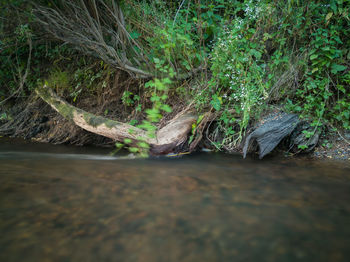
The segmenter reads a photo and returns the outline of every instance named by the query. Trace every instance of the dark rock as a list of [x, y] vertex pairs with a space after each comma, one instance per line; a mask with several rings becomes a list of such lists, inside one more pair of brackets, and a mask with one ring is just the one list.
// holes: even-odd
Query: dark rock
[[253, 144], [253, 142], [256, 140], [259, 146], [259, 158], [262, 159], [265, 155], [269, 153], [280, 143], [282, 139], [291, 134], [296, 127], [299, 122], [298, 116], [294, 114], [278, 113], [269, 116], [263, 121], [262, 125], [253, 131], [247, 138], [245, 142], [243, 150], [243, 155], [245, 159], [249, 147]]

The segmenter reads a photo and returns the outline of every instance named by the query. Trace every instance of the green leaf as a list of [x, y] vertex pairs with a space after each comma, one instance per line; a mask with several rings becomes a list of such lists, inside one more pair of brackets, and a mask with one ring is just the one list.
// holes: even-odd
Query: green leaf
[[221, 108], [221, 100], [220, 100], [221, 98], [219, 97], [215, 94], [214, 94], [210, 103], [216, 111], [219, 111]]
[[148, 143], [144, 142], [139, 142], [138, 145], [139, 147], [149, 149], [150, 147]]
[[256, 57], [258, 59], [260, 59], [262, 55], [261, 52], [258, 51], [254, 49], [252, 49], [251, 48], [250, 53]]
[[162, 82], [166, 84], [170, 84], [173, 82], [168, 78], [164, 78], [163, 77]]
[[157, 90], [161, 91], [166, 89], [166, 87], [164, 83], [165, 82], [160, 81], [162, 80], [156, 79], [155, 80], [155, 86], [157, 89]]
[[306, 149], [309, 147], [306, 145], [298, 145], [298, 148], [302, 150]]
[[162, 105], [161, 108], [162, 110], [168, 113], [172, 112], [172, 110], [170, 106], [165, 104], [166, 105]]
[[199, 124], [202, 120], [204, 117], [204, 115], [200, 115], [197, 120], [196, 123]]
[[131, 153], [136, 153], [140, 150], [138, 148], [134, 147], [130, 147], [129, 150]]
[[347, 67], [342, 65], [334, 64], [331, 66], [331, 71], [334, 75], [335, 74], [339, 72], [344, 71]]
[[333, 12], [331, 12], [327, 14], [326, 17], [326, 21], [327, 21], [333, 16]]
[[154, 85], [154, 81], [150, 80], [151, 81], [148, 81], [145, 85], [146, 88], [151, 87], [155, 86]]
[[140, 34], [138, 32], [134, 31], [130, 33], [130, 35], [131, 39], [135, 39], [139, 38]]
[[125, 145], [121, 143], [115, 143], [116, 148], [120, 149], [121, 148]]
[[132, 142], [132, 140], [127, 138], [125, 140], [124, 138], [124, 143], [127, 144], [133, 143]]
[[314, 54], [310, 56], [310, 60], [313, 60], [317, 58], [318, 56], [318, 54]]
[[298, 112], [302, 111], [302, 108], [299, 106], [295, 106], [294, 110]]
[[160, 101], [160, 97], [155, 95], [150, 98], [151, 102], [156, 102]]
[[335, 0], [331, 0], [333, 1], [330, 1], [330, 6], [332, 10], [336, 13], [337, 11], [337, 4]]
[[162, 94], [161, 98], [160, 96], [161, 100], [165, 100], [169, 97], [168, 96], [164, 94], [163, 96]]
[[337, 85], [338, 90], [339, 90], [343, 93], [344, 93], [345, 95], [346, 91], [343, 85]]
[[147, 109], [144, 111], [148, 114], [158, 114], [159, 112], [159, 110], [155, 108], [151, 108], [153, 109]]
[[133, 119], [128, 123], [131, 125], [135, 126], [138, 122], [138, 120], [134, 119]]

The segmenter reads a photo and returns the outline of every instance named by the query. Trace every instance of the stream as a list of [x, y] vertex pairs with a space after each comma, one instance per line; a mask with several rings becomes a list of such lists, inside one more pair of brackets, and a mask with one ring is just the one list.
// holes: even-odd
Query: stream
[[109, 156], [110, 149], [86, 147], [57, 146], [10, 139], [0, 138], [0, 261], [6, 262], [19, 261], [97, 261], [183, 262], [192, 261], [315, 261], [319, 262], [350, 261], [350, 162], [322, 161], [292, 158], [271, 157], [261, 160], [253, 158], [242, 159], [242, 155], [231, 155], [216, 153], [196, 153], [173, 158], [164, 157], [145, 159], [125, 159], [120, 156]]

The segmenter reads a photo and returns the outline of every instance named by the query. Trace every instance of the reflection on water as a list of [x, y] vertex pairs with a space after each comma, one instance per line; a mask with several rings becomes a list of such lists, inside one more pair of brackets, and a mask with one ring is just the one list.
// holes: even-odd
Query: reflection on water
[[350, 166], [344, 163], [331, 163], [288, 159], [244, 160], [239, 156], [215, 154], [197, 154], [175, 159], [124, 160], [108, 157], [105, 150], [15, 144], [0, 141], [0, 261], [165, 261], [350, 261]]

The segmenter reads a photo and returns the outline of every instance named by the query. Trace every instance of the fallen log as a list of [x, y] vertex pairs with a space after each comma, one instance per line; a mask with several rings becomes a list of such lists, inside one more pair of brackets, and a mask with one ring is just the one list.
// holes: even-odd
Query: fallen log
[[196, 122], [197, 117], [191, 112], [186, 112], [177, 116], [162, 128], [157, 131], [155, 138], [149, 137], [146, 131], [128, 124], [100, 116], [95, 115], [73, 106], [61, 98], [56, 95], [52, 89], [44, 85], [44, 86], [36, 89], [35, 91], [41, 98], [66, 119], [72, 121], [78, 126], [90, 132], [113, 139], [115, 141], [121, 142], [123, 143], [125, 139], [130, 139], [135, 146], [140, 140], [145, 142], [150, 145], [150, 153], [155, 155], [166, 154], [172, 152], [186, 141], [189, 133], [192, 128], [192, 124]]

